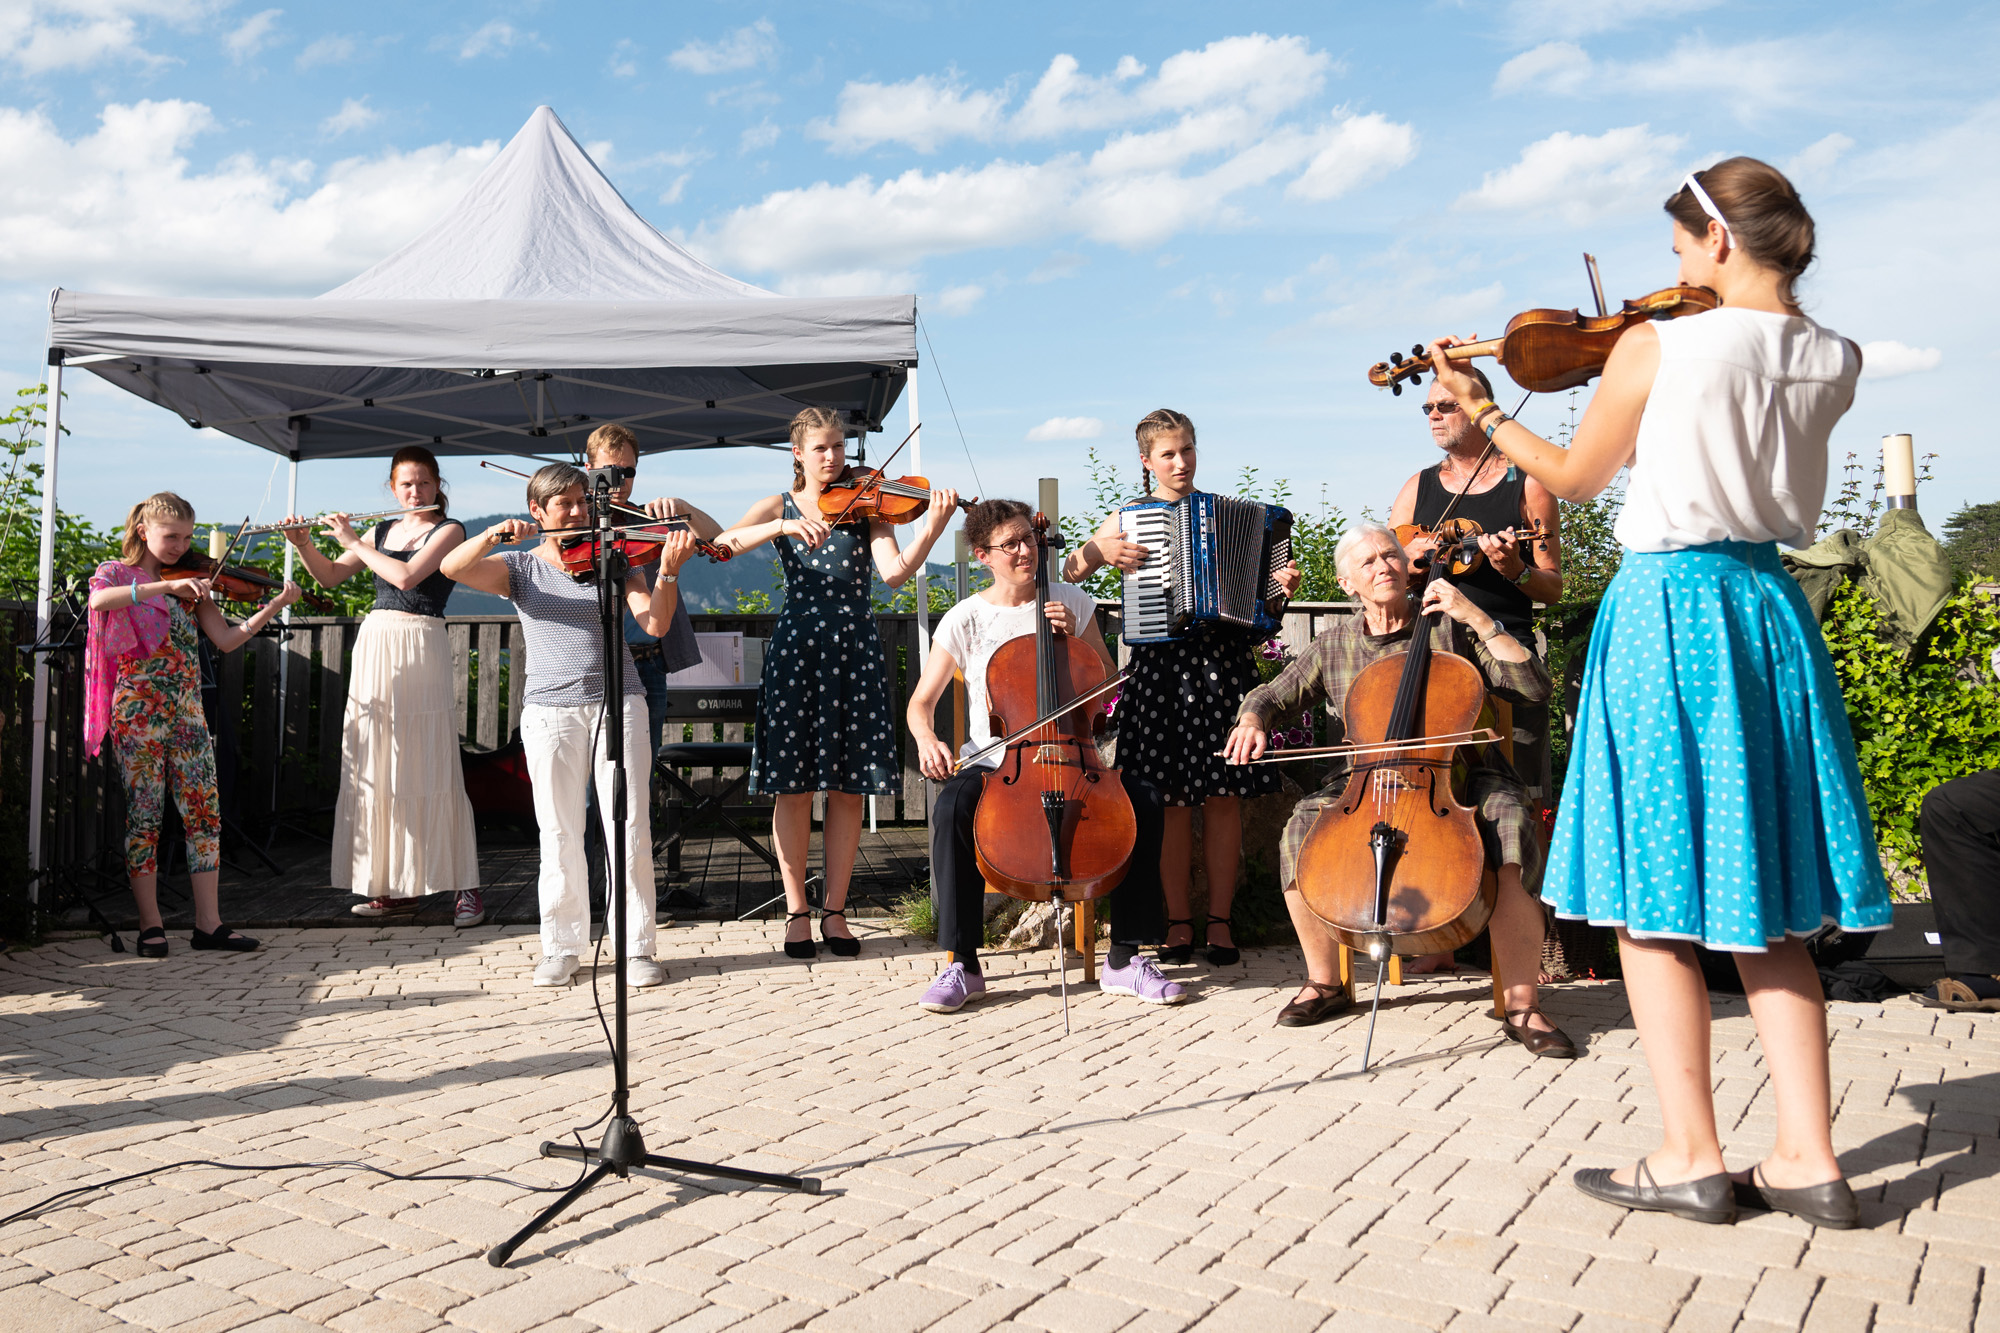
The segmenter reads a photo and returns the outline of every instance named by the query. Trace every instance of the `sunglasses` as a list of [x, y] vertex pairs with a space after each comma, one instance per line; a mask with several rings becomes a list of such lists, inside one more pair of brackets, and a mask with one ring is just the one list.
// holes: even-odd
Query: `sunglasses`
[[1444, 400], [1420, 404], [1420, 410], [1427, 416], [1435, 414], [1442, 416], [1447, 416], [1460, 411], [1460, 404], [1454, 401]]

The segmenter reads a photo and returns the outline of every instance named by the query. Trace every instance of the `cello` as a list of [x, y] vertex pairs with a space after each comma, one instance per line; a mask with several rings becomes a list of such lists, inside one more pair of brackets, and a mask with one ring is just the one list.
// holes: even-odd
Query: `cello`
[[[1491, 918], [1498, 892], [1472, 808], [1462, 802], [1452, 782], [1455, 751], [1476, 728], [1487, 699], [1479, 667], [1456, 654], [1432, 652], [1432, 638], [1442, 611], [1416, 615], [1409, 649], [1366, 666], [1350, 686], [1342, 713], [1351, 745], [1372, 755], [1354, 765], [1339, 801], [1322, 811], [1299, 851], [1296, 879], [1304, 902], [1341, 945], [1367, 954], [1377, 965], [1377, 980], [1363, 1069], [1367, 1064], [1388, 958], [1454, 950], [1476, 938]], [[1433, 559], [1423, 585], [1445, 576], [1450, 559]]]
[[[1107, 712], [1105, 668], [1096, 650], [1073, 635], [1055, 633], [1048, 620], [1048, 553], [1061, 544], [1050, 536], [1047, 515], [1037, 512], [1032, 519], [1037, 541], [1035, 634], [1008, 640], [991, 656], [986, 673], [987, 694], [1004, 751], [998, 766], [985, 776], [974, 822], [975, 862], [990, 888], [1029, 902], [1078, 903], [1106, 896], [1123, 881], [1136, 845], [1136, 815], [1119, 773], [1103, 764], [1095, 739]], [[1059, 952], [1067, 1026], [1066, 966]], [[1059, 917], [1056, 945], [1062, 947]]]

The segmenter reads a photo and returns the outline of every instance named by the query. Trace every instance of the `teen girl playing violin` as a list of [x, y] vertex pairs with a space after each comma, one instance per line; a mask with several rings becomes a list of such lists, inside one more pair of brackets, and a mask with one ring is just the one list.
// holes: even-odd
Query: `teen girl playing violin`
[[188, 834], [188, 861], [195, 904], [195, 926], [189, 943], [197, 950], [251, 951], [258, 943], [223, 924], [219, 914], [220, 821], [213, 742], [201, 706], [196, 626], [223, 652], [236, 650], [302, 594], [293, 582], [239, 626], [231, 626], [210, 596], [207, 579], [164, 579], [161, 571], [184, 558], [194, 529], [195, 511], [185, 499], [164, 491], [134, 505], [127, 516], [120, 560], [100, 564], [90, 581], [86, 674], [85, 748], [93, 758], [109, 733], [124, 777], [127, 809], [127, 866], [141, 926], [137, 947], [140, 957], [165, 958], [169, 949], [157, 900], [157, 849], [168, 782]]
[[436, 458], [428, 448], [407, 445], [392, 457], [388, 485], [408, 513], [359, 536], [343, 512], [322, 520], [343, 550], [334, 560], [320, 552], [304, 526], [284, 529], [308, 570], [321, 585], [332, 588], [365, 569], [373, 576], [375, 600], [356, 638], [343, 726], [341, 775], [333, 828], [331, 884], [363, 896], [350, 910], [356, 916], [376, 918], [415, 910], [418, 897], [454, 891], [454, 925], [466, 929], [484, 921], [472, 808], [464, 790], [452, 674], [452, 656], [443, 617], [453, 582], [441, 570], [443, 559], [465, 539], [464, 525], [445, 516], [446, 503]]
[[[1506, 456], [1564, 500], [1593, 498], [1628, 463], [1631, 473], [1616, 532], [1626, 554], [1603, 598], [1589, 647], [1568, 774], [1543, 894], [1561, 915], [1618, 927], [1628, 997], [1660, 1101], [1664, 1143], [1635, 1167], [1579, 1172], [1577, 1187], [1606, 1201], [1712, 1223], [1732, 1220], [1738, 1206], [1787, 1210], [1824, 1227], [1854, 1227], [1859, 1212], [1831, 1145], [1827, 1030], [1820, 978], [1800, 939], [1834, 919], [1846, 931], [1885, 929], [1890, 907], [1838, 682], [1818, 626], [1777, 552], [1811, 542], [1826, 490], [1829, 433], [1854, 400], [1860, 348], [1802, 315], [1793, 286], [1814, 256], [1814, 223], [1788, 179], [1762, 161], [1737, 157], [1691, 175], [1666, 203], [1682, 282], [1714, 290], [1721, 307], [1680, 319], [1636, 324], [1617, 342], [1571, 448], [1560, 448], [1506, 417], [1466, 374], [1432, 348], [1437, 379]], [[1734, 1182], [1726, 1172], [1713, 1109], [1709, 998], [1691, 944], [1734, 953], [1776, 1095], [1777, 1133], [1772, 1155]]]
[[846, 424], [838, 411], [810, 406], [791, 421], [792, 488], [759, 501], [717, 541], [739, 553], [774, 541], [785, 573], [785, 602], [764, 658], [749, 791], [775, 795], [773, 830], [787, 902], [786, 955], [802, 959], [815, 957], [806, 891], [812, 796], [825, 792], [823, 938], [835, 956], [852, 957], [860, 952], [843, 912], [860, 835], [864, 795], [893, 795], [899, 790], [887, 667], [870, 605], [871, 575], [877, 572], [892, 590], [915, 574], [957, 510], [956, 491], [937, 489], [909, 547], [899, 548], [893, 526], [861, 520], [831, 526], [820, 517], [819, 496], [846, 471]]
[[[1282, 779], [1273, 766], [1228, 766], [1220, 756], [1242, 698], [1259, 683], [1248, 632], [1224, 625], [1209, 625], [1177, 640], [1133, 646], [1119, 706], [1119, 767], [1128, 780], [1138, 776], [1160, 789], [1167, 806], [1161, 871], [1169, 926], [1161, 961], [1185, 964], [1194, 950], [1190, 903], [1193, 808], [1204, 811], [1204, 845], [1209, 899], [1205, 932], [1208, 962], [1216, 966], [1234, 964], [1240, 957], [1229, 928], [1242, 839], [1241, 798], [1279, 792]], [[1181, 412], [1160, 408], [1139, 421], [1135, 435], [1150, 498], [1178, 500], [1195, 491], [1196, 439], [1194, 424]], [[1079, 583], [1107, 563], [1128, 571], [1137, 568], [1149, 552], [1124, 537], [1115, 511], [1089, 540], [1064, 560], [1063, 578]], [[1289, 565], [1278, 577], [1288, 596], [1297, 591], [1302, 575]]]

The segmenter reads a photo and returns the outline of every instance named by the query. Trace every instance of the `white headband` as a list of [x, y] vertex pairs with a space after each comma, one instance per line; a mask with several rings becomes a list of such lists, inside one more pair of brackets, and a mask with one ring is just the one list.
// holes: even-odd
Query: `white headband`
[[1736, 245], [1730, 224], [1697, 180], [1694, 173], [1690, 172], [1684, 180], [1684, 187], [1691, 191], [1703, 210], [1709, 217], [1722, 226], [1727, 242], [1733, 249]]

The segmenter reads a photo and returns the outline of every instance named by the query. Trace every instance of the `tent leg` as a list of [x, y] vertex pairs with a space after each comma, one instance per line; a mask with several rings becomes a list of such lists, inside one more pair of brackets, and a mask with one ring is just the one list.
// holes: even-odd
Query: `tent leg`
[[[279, 776], [285, 767], [282, 755], [288, 697], [288, 679], [291, 654], [288, 643], [279, 653], [280, 676], [277, 705], [277, 714], [280, 761], [274, 768], [271, 807], [276, 811], [280, 784]], [[298, 453], [290, 454], [286, 513], [288, 517], [297, 512], [299, 459]], [[284, 562], [284, 579], [291, 582], [294, 574], [295, 548], [286, 540]], [[292, 620], [292, 608], [288, 605], [282, 613], [282, 621], [288, 629]]]
[[[47, 643], [52, 630], [54, 554], [58, 510], [57, 497], [63, 366], [61, 351], [51, 347], [49, 357], [42, 514], [38, 564], [35, 641], [38, 645]], [[29, 904], [39, 905], [42, 872], [45, 867], [42, 841], [47, 750], [49, 659], [47, 651], [36, 651], [34, 661], [27, 848], [30, 871]]]
[[[927, 613], [928, 602], [927, 559], [918, 565], [914, 582], [916, 664], [913, 669], [917, 676], [927, 667], [930, 647], [930, 630]], [[913, 370], [907, 381], [907, 407], [912, 435], [910, 443], [912, 472], [922, 476], [920, 421], [918, 405], [918, 378]], [[923, 817], [928, 824], [931, 801], [925, 799]], [[871, 797], [870, 827], [873, 831], [873, 805]], [[903, 816], [908, 819], [912, 812], [906, 809]]]

